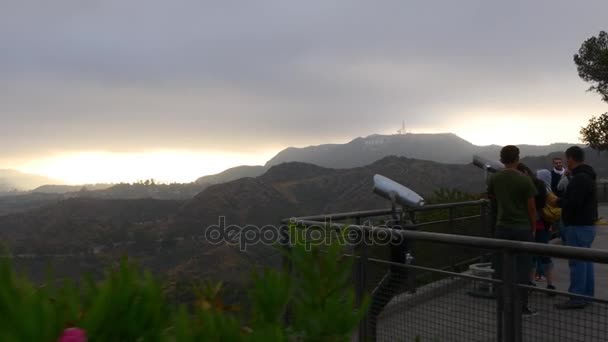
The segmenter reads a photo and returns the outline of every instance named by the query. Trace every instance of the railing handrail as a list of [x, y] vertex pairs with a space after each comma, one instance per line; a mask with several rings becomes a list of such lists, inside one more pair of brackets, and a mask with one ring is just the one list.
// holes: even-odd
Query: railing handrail
[[[309, 216], [305, 216], [294, 218], [298, 220], [320, 221], [333, 220], [340, 220], [356, 218], [362, 218], [380, 216], [392, 214], [393, 212], [392, 208], [386, 208], [384, 209], [377, 209], [348, 212], [324, 214]], [[406, 209], [406, 212], [421, 212], [435, 210], [480, 206], [490, 202], [486, 199], [482, 199], [480, 200], [461, 202], [427, 205], [420, 207]], [[288, 218], [281, 221], [286, 224], [289, 223], [292, 218]], [[400, 208], [396, 208], [396, 212], [399, 214], [404, 211]]]
[[335, 229], [357, 229], [374, 234], [382, 233], [399, 235], [406, 239], [429, 241], [439, 243], [452, 244], [490, 250], [508, 250], [546, 256], [593, 261], [603, 263], [608, 263], [608, 251], [597, 249], [554, 245], [539, 243], [517, 241], [480, 237], [450, 234], [425, 232], [412, 230], [350, 224], [332, 223], [327, 223], [319, 221], [305, 220], [296, 219], [292, 222], [298, 225], [324, 227]]

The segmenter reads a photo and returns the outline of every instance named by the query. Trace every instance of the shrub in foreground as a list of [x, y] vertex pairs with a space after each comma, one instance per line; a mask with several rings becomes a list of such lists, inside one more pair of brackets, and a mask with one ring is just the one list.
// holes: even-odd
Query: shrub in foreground
[[[366, 303], [359, 310], [356, 306], [354, 292], [350, 284], [350, 265], [339, 246], [332, 246], [321, 252], [317, 247], [308, 252], [302, 245], [295, 245], [290, 256], [294, 267], [291, 272], [268, 270], [254, 274], [250, 294], [250, 311], [245, 323], [223, 305], [219, 296], [221, 284], [209, 284], [201, 291], [194, 307], [174, 306], [164, 298], [162, 285], [148, 273], [142, 273], [125, 258], [117, 268], [110, 269], [102, 282], [86, 281], [78, 286], [71, 282], [55, 285], [50, 281], [38, 287], [26, 278], [15, 273], [8, 262], [0, 261], [0, 341], [58, 341], [67, 342], [92, 341], [301, 341], [348, 341], [365, 312]], [[285, 320], [287, 310], [289, 319]]]

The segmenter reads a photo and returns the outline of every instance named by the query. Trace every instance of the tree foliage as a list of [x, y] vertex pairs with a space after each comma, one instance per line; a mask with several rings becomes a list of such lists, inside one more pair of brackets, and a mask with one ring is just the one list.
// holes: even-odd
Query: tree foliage
[[[469, 193], [456, 189], [440, 188], [424, 199], [427, 205], [443, 204], [463, 202], [472, 201], [481, 199], [481, 196]], [[449, 213], [447, 209], [445, 210], [438, 210], [423, 212], [417, 217], [420, 222], [431, 222], [449, 219]], [[465, 217], [479, 214], [479, 207], [466, 207], [460, 208], [452, 209], [453, 218]]]
[[582, 128], [580, 132], [582, 141], [587, 144], [596, 151], [600, 152], [608, 150], [608, 112], [603, 114], [598, 117], [592, 117], [589, 121], [588, 125]]
[[593, 84], [588, 90], [599, 93], [602, 97], [603, 101], [608, 102], [608, 33], [602, 30], [597, 37], [592, 37], [586, 40], [581, 46], [578, 53], [574, 55], [574, 62], [576, 63], [579, 76], [584, 80]]

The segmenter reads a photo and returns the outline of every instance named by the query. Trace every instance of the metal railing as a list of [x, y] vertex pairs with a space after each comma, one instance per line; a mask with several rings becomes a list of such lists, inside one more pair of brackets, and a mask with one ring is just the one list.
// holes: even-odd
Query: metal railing
[[[357, 232], [362, 236], [347, 255], [356, 258], [353, 281], [359, 298], [371, 296], [371, 306], [360, 326], [356, 337], [358, 341], [375, 340], [424, 341], [602, 341], [608, 339], [608, 301], [597, 298], [587, 298], [560, 291], [539, 288], [517, 282], [517, 257], [523, 255], [534, 255], [608, 263], [608, 251], [488, 238], [494, 234], [487, 201], [474, 201], [402, 210], [393, 208], [285, 219], [282, 223], [301, 228], [322, 227], [328, 231]], [[493, 277], [471, 275], [462, 268], [477, 262], [487, 262], [491, 259], [501, 274]], [[577, 311], [556, 311], [553, 305], [570, 298], [582, 298], [596, 305]], [[448, 210], [447, 219], [425, 222], [419, 219], [422, 213]], [[398, 237], [400, 242], [379, 248], [369, 241], [379, 236]], [[528, 296], [531, 306], [538, 308], [542, 315], [523, 319], [523, 302]], [[426, 253], [427, 259], [419, 256], [432, 247], [449, 261], [434, 262], [425, 260], [436, 256]], [[478, 207], [479, 215], [457, 215], [458, 209]], [[464, 235], [457, 234], [472, 226], [479, 226], [474, 234]], [[439, 224], [440, 232], [427, 231]], [[482, 288], [488, 296], [477, 296]], [[354, 220], [354, 223], [339, 223], [340, 220]], [[469, 253], [460, 253], [464, 249]]]

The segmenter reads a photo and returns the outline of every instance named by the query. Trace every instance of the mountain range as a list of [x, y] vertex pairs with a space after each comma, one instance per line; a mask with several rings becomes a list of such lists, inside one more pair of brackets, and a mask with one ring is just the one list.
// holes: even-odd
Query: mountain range
[[[287, 162], [303, 162], [329, 168], [350, 168], [364, 166], [391, 155], [450, 164], [467, 164], [471, 162], [471, 156], [476, 155], [495, 160], [501, 147], [496, 145], [477, 146], [451, 133], [429, 134], [415, 134], [409, 133], [393, 135], [373, 135], [357, 138], [345, 144], [326, 144], [301, 148], [289, 147], [281, 151], [264, 165], [249, 166], [245, 165], [231, 168], [217, 174], [204, 176], [192, 182], [202, 187], [193, 187], [193, 189], [200, 190], [205, 187], [226, 182], [245, 177], [256, 177], [261, 175], [272, 166]], [[0, 194], [28, 191], [48, 193], [66, 193], [77, 192], [84, 187], [90, 191], [111, 189], [114, 185], [107, 184], [67, 186], [47, 177], [28, 174], [13, 170], [0, 170]], [[544, 146], [528, 145], [518, 145], [523, 156], [545, 156], [551, 153], [564, 150], [572, 144], [558, 143]], [[131, 191], [131, 196], [148, 197], [149, 193], [136, 194], [136, 191]], [[111, 191], [107, 191], [104, 198], [112, 198]]]
[[0, 169], [0, 193], [17, 192], [33, 189], [48, 184], [62, 184], [61, 181], [55, 180], [51, 178], [43, 176], [25, 173], [19, 171], [7, 169]]
[[267, 167], [259, 165], [255, 166], [242, 165], [244, 166], [239, 166], [228, 169], [220, 173], [201, 177], [196, 180], [195, 183], [200, 185], [207, 186], [223, 183], [241, 178], [248, 177], [256, 177], [262, 175], [267, 169]]
[[189, 200], [182, 200], [71, 198], [25, 212], [0, 215], [0, 240], [10, 245], [15, 254], [27, 256], [17, 260], [21, 269], [41, 278], [45, 263], [51, 262], [62, 276], [73, 276], [87, 272], [99, 273], [100, 265], [126, 254], [135, 257], [144, 266], [177, 282], [184, 279], [198, 278], [227, 280], [234, 284], [243, 284], [256, 264], [278, 265], [279, 257], [273, 246], [258, 244], [243, 252], [236, 246], [225, 244], [212, 244], [201, 238], [208, 227], [218, 224], [220, 217], [224, 217], [228, 225], [279, 225], [280, 219], [291, 216], [387, 207], [387, 201], [372, 193], [372, 175], [379, 173], [407, 185], [424, 196], [440, 188], [454, 188], [472, 192], [482, 192], [484, 187], [484, 178], [481, 170], [469, 164], [445, 164], [392, 156], [366, 166], [348, 169], [330, 169], [306, 163], [292, 162], [274, 166], [262, 175], [255, 178], [248, 177], [221, 184], [211, 185]]
[[0, 215], [11, 213], [21, 212], [51, 204], [68, 199], [77, 198], [81, 198], [117, 200], [122, 199], [146, 199], [169, 200], [183, 200], [190, 199], [207, 187], [204, 185], [195, 183], [175, 184], [128, 184], [125, 183], [108, 185], [104, 184], [87, 186], [64, 186], [46, 185], [28, 192], [11, 192], [0, 195]]
[[[273, 158], [266, 163], [266, 167], [293, 161], [306, 162], [325, 167], [340, 168], [349, 168], [367, 165], [389, 155], [401, 156], [415, 159], [432, 161], [450, 164], [466, 164], [471, 162], [471, 155], [477, 155], [491, 159], [497, 159], [501, 146], [496, 145], [484, 146], [477, 146], [451, 133], [443, 134], [408, 134], [386, 135], [373, 135], [357, 138], [345, 144], [327, 144], [302, 148], [290, 147], [280, 152]], [[529, 156], [544, 156], [553, 152], [563, 151], [573, 144], [557, 143], [543, 146], [529, 145], [518, 145], [522, 157]]]
[[[13, 196], [0, 197], [0, 240], [9, 245], [19, 269], [42, 279], [47, 264], [51, 263], [59, 276], [76, 276], [86, 273], [98, 274], [104, 265], [127, 255], [134, 257], [145, 267], [168, 279], [171, 284], [179, 284], [194, 278], [220, 280], [242, 287], [255, 265], [278, 265], [280, 260], [276, 250], [272, 246], [257, 244], [242, 252], [237, 245], [211, 243], [203, 238], [207, 228], [218, 225], [222, 216], [227, 225], [276, 225], [285, 217], [388, 207], [388, 202], [372, 193], [374, 174], [382, 174], [426, 196], [441, 188], [457, 189], [471, 193], [482, 193], [485, 187], [483, 171], [469, 163], [474, 153], [496, 160], [499, 146], [478, 148], [452, 135], [406, 136], [376, 136], [355, 139], [348, 144], [306, 148], [304, 154], [320, 163], [333, 163], [334, 168], [301, 161], [281, 162], [281, 158], [303, 155], [300, 149], [287, 149], [263, 166], [243, 166], [227, 170], [220, 174], [204, 177], [190, 184], [120, 184], [101, 189], [82, 189], [61, 194], [36, 192]], [[555, 152], [526, 157], [522, 160], [533, 168], [548, 167]], [[425, 151], [434, 151], [433, 158], [447, 157], [452, 163], [391, 155], [411, 153], [418, 157]], [[563, 150], [566, 146], [552, 145], [548, 147], [521, 146], [523, 152], [531, 155], [549, 150]], [[600, 173], [608, 171], [607, 163], [594, 153], [588, 153], [589, 160]], [[365, 165], [345, 167], [349, 163], [363, 163], [366, 158], [373, 159], [374, 155], [382, 157]], [[465, 152], [456, 152], [453, 146], [460, 146]]]
[[283, 163], [272, 167], [261, 176], [254, 178], [249, 177], [211, 186], [207, 188], [185, 204], [175, 216], [175, 228], [190, 226], [199, 227], [216, 223], [219, 216], [225, 217], [228, 223], [261, 225], [279, 223], [280, 219], [288, 216], [387, 207], [387, 201], [371, 193], [374, 174], [381, 174], [408, 186], [413, 190], [423, 195], [430, 195], [436, 190], [443, 188], [456, 189], [473, 193], [481, 193], [485, 187], [483, 171], [471, 164], [445, 164], [402, 157], [389, 156], [366, 166], [347, 169], [332, 169], [306, 163], [295, 162]]
[[[397, 156], [449, 164], [467, 164], [471, 162], [473, 155], [478, 155], [488, 159], [497, 159], [501, 148], [497, 145], [481, 146], [475, 145], [451, 133], [427, 134], [415, 134], [409, 133], [393, 135], [374, 135], [356, 138], [346, 144], [325, 144], [301, 148], [289, 147], [280, 152], [263, 166], [240, 166], [232, 168], [218, 174], [199, 178], [196, 183], [209, 185], [226, 182], [244, 177], [256, 177], [262, 174], [271, 167], [286, 162], [302, 162], [330, 168], [350, 168], [368, 165], [387, 156]], [[564, 151], [574, 144], [562, 143], [555, 143], [548, 145], [518, 145], [522, 157], [542, 157]]]
[[[273, 166], [292, 161], [308, 163], [328, 168], [345, 169], [364, 166], [388, 156], [399, 156], [441, 163], [469, 164], [473, 154], [496, 160], [501, 146], [477, 146], [453, 134], [401, 134], [399, 135], [374, 135], [358, 138], [344, 144], [329, 144], [299, 148], [290, 147], [282, 151], [264, 165], [234, 167], [217, 174], [201, 177], [192, 183], [178, 184], [104, 184], [80, 186], [56, 185], [44, 185], [27, 192], [5, 192], [9, 189], [16, 189], [15, 184], [30, 184], [30, 186], [52, 181], [46, 178], [23, 174], [13, 171], [1, 173], [4, 184], [13, 184], [9, 186], [0, 187], [0, 215], [12, 212], [23, 211], [53, 203], [59, 200], [78, 197], [109, 199], [130, 199], [145, 198], [167, 200], [189, 200], [208, 187], [247, 177], [259, 177]], [[534, 168], [543, 168], [551, 164], [550, 156], [558, 155], [571, 144], [553, 144], [545, 146], [519, 145], [525, 160]], [[588, 154], [589, 161], [595, 167], [601, 177], [608, 177], [608, 161], [600, 158], [593, 152]], [[36, 179], [37, 182], [23, 183], [18, 179]]]

